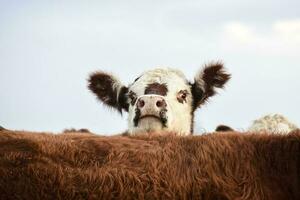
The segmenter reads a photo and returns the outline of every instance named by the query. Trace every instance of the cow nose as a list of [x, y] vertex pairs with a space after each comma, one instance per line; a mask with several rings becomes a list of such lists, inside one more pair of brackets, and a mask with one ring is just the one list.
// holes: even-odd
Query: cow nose
[[156, 107], [161, 108], [165, 108], [166, 107], [166, 103], [164, 99], [160, 99], [162, 100], [157, 100], [156, 103]]
[[143, 96], [138, 99], [137, 103], [137, 107], [141, 109], [144, 108], [144, 109], [151, 108], [162, 109], [167, 107], [167, 106], [166, 102], [163, 97], [158, 96], [154, 96], [148, 95], [150, 96], [146, 95], [148, 96]]
[[145, 101], [143, 99], [139, 99], [137, 103], [137, 107], [139, 108], [143, 108], [145, 104]]

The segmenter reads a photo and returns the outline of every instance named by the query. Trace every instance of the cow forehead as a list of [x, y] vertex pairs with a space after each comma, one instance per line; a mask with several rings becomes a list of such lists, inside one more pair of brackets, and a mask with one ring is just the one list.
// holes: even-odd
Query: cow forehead
[[134, 82], [129, 86], [130, 90], [137, 92], [135, 93], [143, 94], [146, 87], [154, 83], [164, 84], [168, 87], [168, 91], [173, 91], [185, 89], [189, 89], [190, 87], [188, 82], [186, 78], [182, 72], [178, 70], [169, 68], [158, 68], [156, 69], [150, 70], [145, 72]]

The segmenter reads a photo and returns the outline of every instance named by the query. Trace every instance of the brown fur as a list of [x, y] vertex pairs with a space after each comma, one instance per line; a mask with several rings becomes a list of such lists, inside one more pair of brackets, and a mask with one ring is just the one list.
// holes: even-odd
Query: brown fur
[[112, 78], [112, 76], [103, 72], [99, 71], [94, 73], [90, 75], [90, 77], [88, 81], [88, 88], [94, 93], [95, 93], [99, 100], [100, 100], [105, 104], [109, 106], [113, 107], [119, 110], [119, 112], [122, 112], [122, 109], [128, 111], [128, 105], [126, 101], [126, 96], [125, 96], [128, 91], [128, 87], [121, 87], [119, 95], [117, 95], [117, 91], [113, 88], [114, 81]]
[[233, 132], [226, 134], [211, 134], [200, 136], [193, 136], [181, 137], [170, 134], [163, 134], [143, 135], [127, 137], [123, 136], [113, 136], [107, 137], [84, 133], [64, 134], [57, 135], [10, 131], [0, 131], [0, 199], [203, 199], [221, 200], [232, 199], [252, 199], [256, 200], [267, 199], [273, 200], [300, 199], [300, 130], [288, 135], [274, 135], [250, 134]]
[[[192, 92], [193, 96], [193, 105], [194, 109], [198, 108], [201, 105], [205, 103], [208, 99], [216, 94], [216, 88], [224, 88], [224, 85], [230, 80], [231, 76], [229, 73], [227, 73], [223, 65], [223, 63], [219, 62], [213, 62], [204, 66], [204, 68], [203, 73], [199, 74], [200, 77], [195, 77], [195, 83], [191, 85]], [[203, 80], [204, 84], [204, 92], [202, 89], [197, 83], [197, 79]]]
[[207, 97], [211, 97], [212, 96], [216, 93], [215, 88], [215, 87], [219, 88], [223, 88], [226, 82], [230, 79], [231, 75], [226, 73], [226, 71], [225, 71], [222, 63], [218, 62], [217, 63], [213, 63], [206, 65], [204, 70], [203, 73], [203, 79], [205, 83], [205, 93]]
[[166, 84], [155, 83], [151, 83], [150, 85], [149, 83], [145, 89], [145, 94], [154, 94], [164, 96], [166, 96], [168, 91], [167, 86]]

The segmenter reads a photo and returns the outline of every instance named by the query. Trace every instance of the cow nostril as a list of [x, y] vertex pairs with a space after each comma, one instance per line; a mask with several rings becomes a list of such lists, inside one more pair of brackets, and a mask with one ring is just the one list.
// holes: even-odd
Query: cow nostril
[[138, 107], [142, 108], [142, 106], [143, 108], [145, 104], [144, 100], [139, 100], [138, 103]]
[[156, 103], [157, 108], [158, 107], [162, 107], [163, 106], [163, 102], [160, 100], [159, 99]]

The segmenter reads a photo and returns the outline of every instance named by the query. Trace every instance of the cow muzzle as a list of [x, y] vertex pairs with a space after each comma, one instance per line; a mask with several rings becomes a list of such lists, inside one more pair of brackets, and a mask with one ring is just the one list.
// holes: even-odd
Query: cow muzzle
[[168, 120], [167, 115], [167, 110], [168, 106], [166, 101], [164, 97], [159, 95], [143, 95], [138, 98], [136, 102], [136, 105], [134, 121], [135, 126], [139, 126], [138, 125], [141, 120], [145, 120], [150, 118], [154, 118], [160, 121], [165, 128]]

